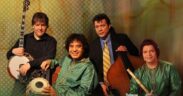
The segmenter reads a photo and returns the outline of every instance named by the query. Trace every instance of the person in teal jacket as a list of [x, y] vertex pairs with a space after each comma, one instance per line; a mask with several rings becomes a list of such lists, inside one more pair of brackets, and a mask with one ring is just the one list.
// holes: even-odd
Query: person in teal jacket
[[51, 94], [51, 96], [87, 96], [92, 95], [92, 92], [95, 88], [98, 83], [97, 75], [93, 65], [89, 59], [88, 57], [89, 51], [89, 46], [86, 39], [83, 34], [79, 34], [73, 33], [75, 34], [71, 34], [67, 39], [65, 43], [65, 47], [68, 52], [68, 56], [66, 56], [62, 59], [59, 61], [58, 61], [54, 59], [45, 61], [42, 67], [41, 65], [41, 68], [45, 70], [50, 66], [52, 68], [56, 65], [57, 65], [61, 66], [61, 70], [58, 75], [58, 77], [53, 87], [51, 86], [45, 88], [44, 92], [47, 93]]
[[181, 80], [179, 75], [175, 67], [170, 63], [169, 62], [158, 59], [160, 52], [158, 46], [153, 40], [149, 39], [145, 39], [142, 43], [140, 49], [140, 53], [143, 58], [145, 62], [145, 63], [141, 68], [137, 69], [134, 73], [135, 75], [141, 82], [146, 88], [149, 92], [150, 93], [145, 93], [139, 86], [133, 78], [131, 79], [130, 84], [130, 88], [129, 93], [132, 94], [138, 94], [138, 96], [180, 96], [181, 86]]

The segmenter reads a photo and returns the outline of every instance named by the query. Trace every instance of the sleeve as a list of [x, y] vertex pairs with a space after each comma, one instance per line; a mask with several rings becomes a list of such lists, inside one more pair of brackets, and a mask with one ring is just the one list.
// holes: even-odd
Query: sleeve
[[57, 43], [55, 39], [51, 39], [53, 40], [47, 41], [48, 43], [46, 47], [47, 47], [47, 50], [45, 56], [41, 57], [42, 58], [37, 58], [32, 61], [29, 62], [32, 68], [33, 67], [38, 67], [39, 68], [41, 63], [45, 60], [50, 59], [54, 59], [56, 54], [56, 47]]
[[51, 64], [50, 68], [52, 69], [57, 65], [62, 66], [64, 59], [63, 57], [62, 59], [58, 60], [57, 59], [53, 59], [51, 60]]
[[131, 55], [138, 56], [139, 56], [138, 48], [137, 48], [126, 34], [122, 34], [125, 36], [123, 36], [124, 40], [123, 41], [125, 45], [126, 46], [128, 51]]
[[15, 55], [12, 53], [12, 51], [13, 49], [18, 47], [19, 45], [19, 40], [17, 40], [17, 41], [13, 47], [8, 51], [6, 55], [7, 57], [7, 59], [9, 59], [13, 56]]
[[92, 92], [96, 86], [98, 82], [97, 80], [97, 76], [95, 71], [93, 65], [91, 65], [87, 66], [87, 67], [83, 73], [82, 77], [81, 78], [80, 85], [76, 87], [62, 86], [61, 85], [59, 89], [57, 89], [57, 96], [87, 96], [92, 94]]
[[[95, 42], [94, 40], [90, 45], [90, 47], [89, 56], [90, 60], [94, 66], [95, 69], [98, 75], [98, 78], [99, 82], [103, 82], [103, 72], [99, 69], [103, 68], [101, 63], [99, 62], [102, 62], [102, 52], [101, 54], [102, 50], [100, 47], [101, 46], [95, 47], [101, 43], [96, 41], [98, 41], [98, 38]], [[97, 54], [95, 53], [98, 52]]]
[[169, 71], [170, 75], [170, 80], [171, 88], [171, 92], [170, 96], [180, 96], [181, 88], [181, 79], [178, 72], [177, 71], [175, 67], [171, 66], [170, 73]]
[[[135, 78], [131, 78], [130, 83], [130, 89], [128, 93], [133, 94], [138, 94], [139, 89], [139, 85], [137, 83], [134, 79]], [[140, 75], [139, 76], [140, 72], [140, 70], [139, 69], [135, 71], [134, 74], [138, 79]]]

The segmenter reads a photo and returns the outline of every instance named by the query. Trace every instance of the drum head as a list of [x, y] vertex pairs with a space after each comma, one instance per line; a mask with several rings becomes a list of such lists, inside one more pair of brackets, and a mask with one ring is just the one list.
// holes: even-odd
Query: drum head
[[[29, 84], [27, 87], [27, 91], [28, 90], [35, 94], [44, 94], [43, 92], [42, 92], [44, 88], [49, 86], [49, 82], [45, 79], [40, 77], [36, 78], [34, 78]], [[45, 95], [46, 95], [47, 94], [45, 94]]]

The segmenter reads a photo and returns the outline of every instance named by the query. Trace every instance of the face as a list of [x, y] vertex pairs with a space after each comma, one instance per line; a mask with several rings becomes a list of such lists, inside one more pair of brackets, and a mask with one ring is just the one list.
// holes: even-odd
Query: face
[[69, 48], [69, 55], [70, 55], [72, 59], [80, 59], [82, 57], [83, 51], [83, 46], [81, 42], [77, 40], [74, 40], [74, 41], [70, 43]]
[[153, 46], [154, 45], [145, 45], [143, 48], [142, 53], [144, 61], [148, 64], [152, 64], [157, 62], [158, 61], [157, 58], [158, 60], [157, 55], [155, 49]]
[[94, 24], [97, 35], [101, 38], [103, 38], [107, 37], [107, 36], [109, 32], [109, 30], [111, 26], [107, 24], [106, 20], [104, 19], [103, 19], [99, 21], [94, 21]]
[[34, 35], [36, 35], [38, 37], [44, 36], [42, 35], [46, 32], [47, 28], [46, 24], [43, 22], [35, 22], [34, 26], [33, 24]]

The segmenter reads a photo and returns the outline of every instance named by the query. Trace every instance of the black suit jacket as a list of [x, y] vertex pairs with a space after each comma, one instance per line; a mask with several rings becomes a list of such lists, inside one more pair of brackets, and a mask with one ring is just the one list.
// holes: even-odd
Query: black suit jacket
[[[103, 58], [102, 54], [103, 56], [102, 47], [100, 42], [100, 38], [98, 38], [94, 40], [90, 45], [90, 58], [94, 65], [98, 74], [98, 78], [99, 82], [103, 82]], [[114, 32], [110, 32], [112, 47], [113, 52], [114, 60], [115, 61], [118, 55], [118, 54], [115, 50], [121, 45], [123, 45], [127, 47], [128, 52], [132, 55], [137, 56], [139, 55], [138, 50], [132, 42], [128, 37], [126, 34], [115, 34]]]

